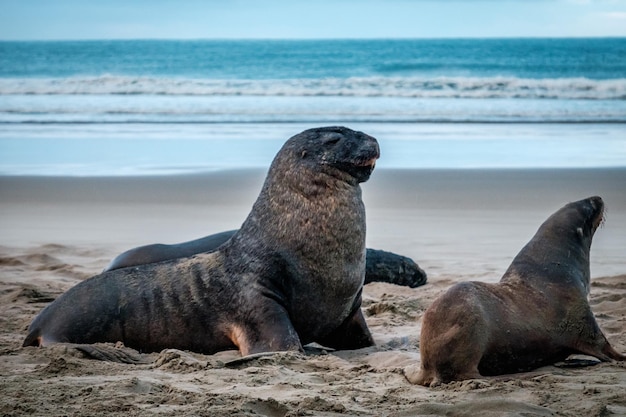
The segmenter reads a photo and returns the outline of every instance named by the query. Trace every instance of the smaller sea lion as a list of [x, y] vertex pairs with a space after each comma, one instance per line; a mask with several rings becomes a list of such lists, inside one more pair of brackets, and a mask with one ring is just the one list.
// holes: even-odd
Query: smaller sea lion
[[[151, 244], [130, 249], [115, 257], [102, 272], [134, 266], [160, 262], [192, 256], [201, 253], [206, 253], [215, 251], [235, 234], [238, 230], [231, 230], [176, 244]], [[427, 280], [427, 275], [413, 260], [407, 257], [386, 251], [367, 248], [366, 253], [366, 262], [365, 283], [376, 282], [385, 282], [414, 288], [425, 284]]]
[[424, 314], [420, 342], [421, 365], [419, 371], [414, 367], [407, 367], [404, 373], [410, 382], [427, 386], [459, 380], [522, 372], [561, 361], [571, 354], [578, 353], [594, 356], [602, 361], [626, 360], [626, 356], [617, 352], [609, 343], [596, 322], [587, 299], [590, 287], [589, 255], [593, 235], [603, 220], [604, 203], [600, 197], [592, 197], [565, 205], [545, 221], [531, 240], [517, 255], [499, 283], [465, 282], [454, 285], [431, 305]]

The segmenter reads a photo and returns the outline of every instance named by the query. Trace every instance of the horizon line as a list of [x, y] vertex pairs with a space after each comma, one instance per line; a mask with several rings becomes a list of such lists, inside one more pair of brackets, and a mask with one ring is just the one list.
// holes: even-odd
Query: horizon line
[[156, 37], [125, 37], [103, 38], [99, 37], [89, 38], [50, 38], [46, 39], [35, 38], [31, 39], [25, 38], [0, 38], [0, 42], [83, 42], [112, 41], [289, 41], [385, 41], [434, 40], [524, 40], [526, 39], [540, 40], [584, 39], [626, 39], [626, 35], [619, 36], [611, 35], [585, 35], [567, 36], [563, 35], [553, 36], [505, 36], [444, 36], [422, 37], [294, 37], [290, 38], [282, 37], [182, 37], [178, 38]]

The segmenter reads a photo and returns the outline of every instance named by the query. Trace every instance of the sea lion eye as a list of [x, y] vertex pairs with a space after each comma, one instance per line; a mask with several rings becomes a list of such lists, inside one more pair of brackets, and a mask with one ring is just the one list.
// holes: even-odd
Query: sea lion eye
[[327, 145], [334, 145], [338, 143], [341, 139], [341, 137], [337, 136], [331, 136], [324, 139], [324, 144]]

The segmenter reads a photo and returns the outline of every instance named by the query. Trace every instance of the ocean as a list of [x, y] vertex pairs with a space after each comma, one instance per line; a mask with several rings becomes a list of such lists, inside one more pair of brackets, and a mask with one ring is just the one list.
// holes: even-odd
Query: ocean
[[148, 175], [196, 172], [268, 166], [285, 139], [307, 128], [328, 125], [344, 125], [376, 136], [381, 144], [380, 168], [519, 168], [626, 167], [626, 38], [588, 39], [324, 40], [261, 40], [0, 42], [0, 175]]

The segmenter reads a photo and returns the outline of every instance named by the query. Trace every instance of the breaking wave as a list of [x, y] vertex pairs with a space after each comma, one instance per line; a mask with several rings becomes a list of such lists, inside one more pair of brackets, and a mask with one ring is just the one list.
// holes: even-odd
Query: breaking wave
[[94, 77], [0, 79], [0, 95], [155, 95], [178, 96], [294, 96], [391, 97], [420, 98], [523, 99], [600, 100], [626, 100], [626, 78], [603, 80], [580, 78], [535, 79], [510, 77], [450, 77], [428, 78], [402, 77], [370, 77], [270, 80], [230, 80], [140, 77], [105, 75]]

